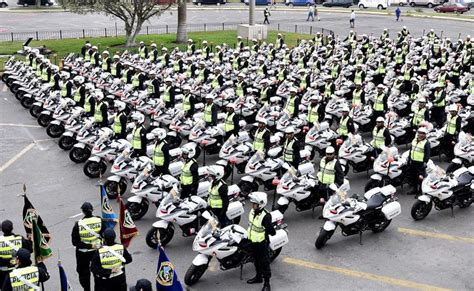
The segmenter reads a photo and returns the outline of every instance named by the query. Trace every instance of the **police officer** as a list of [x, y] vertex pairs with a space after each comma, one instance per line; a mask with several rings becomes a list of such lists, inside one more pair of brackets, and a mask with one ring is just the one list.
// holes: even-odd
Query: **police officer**
[[95, 93], [94, 89], [95, 89], [94, 85], [90, 83], [89, 83], [87, 84], [86, 85], [86, 92], [84, 102], [84, 110], [87, 116], [94, 116], [95, 110], [96, 101], [94, 97]]
[[285, 129], [285, 140], [283, 144], [283, 160], [292, 166], [297, 170], [300, 162], [300, 146], [299, 141], [295, 138], [294, 133], [295, 135], [295, 130], [294, 128], [290, 126]]
[[219, 167], [209, 167], [209, 174], [212, 179], [212, 182], [209, 188], [209, 192], [208, 203], [210, 211], [217, 217], [222, 227], [228, 226], [229, 222], [226, 214], [228, 209], [229, 202], [228, 191], [228, 187], [225, 181], [223, 180], [224, 172], [223, 168]]
[[350, 133], [351, 134], [355, 134], [355, 129], [354, 124], [352, 119], [349, 115], [349, 107], [347, 106], [343, 106], [341, 110], [342, 114], [337, 131], [341, 139], [346, 140]]
[[[157, 57], [157, 59], [163, 67], [169, 67], [170, 63], [170, 55], [168, 53], [168, 49], [166, 47], [162, 47], [161, 52], [161, 56], [159, 57]], [[178, 69], [177, 71], [179, 71]]]
[[86, 94], [86, 87], [84, 83], [85, 80], [83, 76], [77, 76], [73, 78], [74, 84], [74, 89], [75, 87], [73, 99], [76, 103], [76, 107], [77, 106], [83, 107]]
[[322, 103], [321, 105], [320, 102], [321, 97], [316, 95], [311, 95], [310, 98], [310, 103], [308, 106], [307, 118], [308, 126], [311, 127], [316, 123], [320, 122], [324, 119], [325, 107]]
[[189, 55], [193, 55], [196, 49], [195, 45], [192, 39], [188, 39], [187, 44], [187, 54]]
[[412, 77], [411, 80], [411, 87], [409, 91], [406, 93], [410, 96], [409, 97], [410, 102], [413, 102], [416, 98], [416, 97], [420, 90], [419, 86], [415, 77]]
[[104, 97], [103, 93], [102, 93], [99, 88], [94, 94], [96, 102], [94, 114], [94, 121], [96, 125], [102, 127], [106, 127], [109, 125], [108, 122], [108, 115], [107, 102], [104, 101]]
[[285, 109], [289, 114], [289, 118], [294, 118], [298, 117], [299, 111], [300, 98], [297, 94], [297, 88], [293, 87], [291, 87], [289, 91], [290, 91], [290, 95], [287, 100], [285, 107]]
[[449, 106], [449, 115], [447, 119], [446, 131], [444, 137], [444, 149], [447, 159], [450, 160], [454, 158], [454, 146], [457, 140], [459, 133], [461, 130], [461, 118], [457, 115], [458, 109], [457, 105], [453, 104]]
[[428, 71], [430, 68], [430, 63], [428, 57], [429, 56], [425, 53], [423, 53], [421, 58], [419, 62], [419, 67], [420, 71], [419, 72], [420, 76], [427, 76], [428, 72]]
[[377, 85], [382, 84], [384, 79], [386, 75], [386, 68], [387, 64], [386, 59], [384, 56], [381, 56], [378, 62], [375, 76], [374, 77], [374, 83]]
[[91, 65], [95, 67], [99, 67], [100, 63], [99, 61], [100, 59], [100, 55], [98, 51], [98, 47], [97, 46], [93, 46], [91, 50], [91, 57], [90, 61]]
[[160, 82], [156, 75], [156, 71], [151, 71], [148, 73], [149, 79], [146, 83], [147, 87], [147, 92], [150, 98], [155, 99], [161, 98], [160, 97]]
[[148, 49], [145, 45], [143, 41], [140, 41], [138, 50], [138, 54], [141, 59], [147, 59], [148, 57]]
[[270, 148], [270, 133], [268, 129], [266, 127], [267, 123], [266, 119], [259, 119], [258, 122], [258, 127], [256, 131], [254, 136], [253, 149], [256, 151], [260, 151], [266, 154], [267, 153], [269, 148]]
[[271, 81], [268, 79], [264, 79], [260, 81], [261, 87], [257, 94], [258, 98], [260, 104], [265, 104], [265, 102], [269, 101], [270, 96], [274, 96], [274, 89], [271, 85], [270, 87], [269, 85]]
[[411, 121], [411, 124], [415, 132], [418, 127], [419, 127], [422, 122], [430, 120], [429, 119], [429, 112], [427, 108], [426, 107], [426, 99], [424, 98], [420, 98], [418, 102], [418, 109], [416, 109], [415, 108], [413, 117]]
[[411, 89], [411, 80], [414, 74], [414, 70], [411, 62], [409, 60], [407, 63], [406, 61], [406, 65], [405, 69], [402, 74], [403, 74], [403, 84], [404, 84], [402, 93], [409, 92]]
[[232, 135], [236, 136], [237, 137], [240, 130], [239, 119], [238, 115], [235, 112], [235, 106], [233, 103], [229, 103], [226, 105], [227, 111], [224, 121], [225, 140], [226, 140]]
[[35, 266], [32, 266], [31, 256], [31, 252], [24, 248], [20, 248], [16, 254], [16, 269], [12, 270], [7, 278], [3, 281], [2, 291], [30, 290], [40, 290], [40, 284], [48, 280], [49, 276], [46, 267], [44, 263], [40, 262]]
[[126, 139], [127, 135], [127, 120], [126, 105], [123, 101], [115, 100], [114, 103], [114, 107], [116, 112], [113, 125], [114, 137], [116, 139]]
[[113, 61], [111, 64], [110, 69], [111, 75], [115, 78], [119, 78], [119, 80], [122, 76], [122, 68], [123, 66], [121, 62], [120, 63], [120, 59], [119, 55], [114, 55], [113, 57]]
[[361, 84], [356, 84], [356, 87], [352, 93], [352, 105], [355, 106], [361, 106], [365, 105], [365, 93], [363, 89]]
[[95, 281], [95, 291], [110, 291], [114, 290], [121, 291], [127, 291], [126, 277], [125, 272], [125, 265], [132, 262], [132, 257], [122, 244], [116, 243], [115, 242], [116, 235], [113, 229], [108, 228], [103, 232], [104, 244], [93, 254], [91, 265], [91, 270], [94, 275]]
[[102, 54], [102, 60], [101, 67], [103, 72], [111, 72], [111, 68], [112, 60], [109, 56], [109, 52], [108, 51], [104, 51]]
[[264, 283], [262, 291], [271, 291], [270, 284], [271, 273], [268, 241], [269, 243], [269, 236], [277, 234], [272, 224], [272, 219], [270, 213], [265, 208], [267, 201], [267, 194], [264, 192], [253, 192], [249, 194], [249, 199], [252, 205], [252, 208], [249, 213], [249, 224], [247, 232], [249, 244], [249, 248], [254, 259], [254, 263], [256, 271], [256, 276], [246, 282], [249, 284], [253, 284]]
[[417, 194], [422, 180], [425, 175], [426, 165], [430, 158], [430, 143], [426, 139], [427, 129], [424, 127], [420, 127], [418, 130], [417, 136], [412, 140], [409, 158], [409, 171], [411, 179], [411, 183], [414, 189], [406, 193], [409, 195]]
[[182, 171], [180, 178], [181, 186], [181, 194], [180, 196], [182, 200], [186, 198], [197, 194], [197, 188], [199, 181], [198, 165], [196, 160], [194, 159], [195, 153], [195, 148], [183, 147], [182, 152], [182, 156], [185, 163], [183, 164]]
[[390, 133], [389, 132], [385, 127], [384, 123], [385, 121], [383, 117], [378, 117], [376, 121], [376, 125], [373, 130], [372, 135], [373, 139], [370, 143], [374, 149], [374, 154], [375, 157], [379, 155], [382, 151], [382, 147], [384, 146], [386, 147], [390, 146], [391, 142], [392, 142]]
[[148, 58], [151, 63], [155, 63], [158, 59], [158, 52], [156, 43], [152, 43], [150, 46], [151, 50], [148, 53]]
[[95, 250], [99, 249], [101, 245], [101, 237], [105, 227], [101, 218], [93, 215], [93, 205], [89, 202], [84, 202], [81, 207], [84, 217], [75, 223], [74, 227], [73, 227], [71, 236], [73, 245], [76, 249], [76, 259], [77, 265], [76, 270], [79, 276], [79, 282], [83, 289], [87, 291], [91, 290], [90, 281], [90, 267], [92, 258]]
[[15, 257], [17, 252], [22, 248], [32, 251], [31, 242], [27, 240], [20, 235], [13, 234], [13, 223], [9, 220], [4, 220], [1, 225], [1, 229], [3, 234], [0, 238], [0, 286], [1, 286], [10, 273], [15, 267], [16, 261]]
[[445, 107], [445, 103], [446, 93], [442, 85], [438, 84], [432, 96], [433, 104], [433, 106], [431, 110], [432, 112], [432, 118], [434, 122], [438, 125], [436, 126], [441, 127], [444, 122], [446, 118]]
[[192, 93], [191, 95], [191, 88], [189, 85], [185, 85], [182, 87], [183, 93], [183, 98], [182, 96], [183, 103], [182, 108], [186, 117], [190, 117], [194, 115], [195, 111], [195, 109], [196, 99]]
[[206, 104], [204, 110], [204, 120], [206, 124], [206, 126], [213, 126], [217, 125], [217, 106], [213, 103], [214, 97], [215, 96], [211, 94], [207, 94], [205, 100], [206, 98]]
[[388, 99], [388, 96], [384, 91], [385, 86], [381, 84], [380, 83], [377, 87], [377, 92], [375, 98], [374, 96], [373, 109], [373, 121], [375, 121], [379, 116], [383, 117], [385, 113], [385, 111], [388, 107], [387, 103]]
[[334, 183], [339, 186], [344, 182], [344, 175], [341, 164], [336, 157], [334, 147], [330, 146], [325, 150], [326, 155], [321, 159], [317, 176], [319, 183], [320, 187], [319, 191], [321, 196], [320, 201], [323, 204], [329, 197], [329, 186]]
[[135, 127], [132, 132], [132, 145], [133, 151], [131, 155], [132, 158], [142, 156], [146, 156], [147, 142], [146, 134], [146, 130], [143, 124], [145, 118], [143, 114], [138, 112], [134, 112], [132, 115], [132, 119], [135, 124]]
[[326, 82], [322, 89], [321, 87], [319, 91], [323, 92], [323, 102], [328, 99], [334, 94], [335, 90], [335, 85], [332, 81], [332, 78], [329, 76], [327, 76], [325, 80]]
[[165, 174], [169, 173], [168, 169], [170, 161], [169, 147], [167, 141], [165, 140], [166, 136], [166, 131], [160, 127], [155, 129], [150, 132], [155, 136], [156, 140], [153, 153], [154, 170], [152, 174], [155, 177]]
[[61, 84], [60, 89], [61, 97], [64, 98], [73, 98], [72, 93], [74, 85], [73, 79], [70, 79], [70, 73], [66, 72], [62, 71], [64, 72], [61, 72]]
[[174, 107], [175, 101], [175, 86], [172, 85], [173, 80], [169, 77], [165, 79], [165, 83], [164, 90], [162, 95], [162, 99], [165, 103], [166, 108], [170, 108]]
[[236, 96], [239, 97], [244, 97], [246, 94], [247, 96], [247, 88], [248, 86], [244, 79], [245, 78], [245, 74], [241, 73], [239, 73], [237, 77], [237, 80], [235, 84], [234, 84], [236, 89], [235, 90]]

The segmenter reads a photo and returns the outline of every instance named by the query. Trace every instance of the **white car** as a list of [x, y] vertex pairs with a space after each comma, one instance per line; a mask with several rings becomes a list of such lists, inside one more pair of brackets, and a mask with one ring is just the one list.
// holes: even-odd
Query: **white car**
[[361, 0], [360, 2], [359, 0], [358, 6], [360, 9], [371, 8], [376, 8], [380, 10], [382, 9], [386, 9], [392, 4], [387, 0]]

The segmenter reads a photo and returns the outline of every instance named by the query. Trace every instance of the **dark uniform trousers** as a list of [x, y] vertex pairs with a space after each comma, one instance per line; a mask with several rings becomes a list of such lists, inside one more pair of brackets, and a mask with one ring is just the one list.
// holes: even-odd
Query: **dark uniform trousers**
[[152, 176], [157, 177], [161, 175], [169, 174], [169, 171], [167, 167], [161, 166], [156, 166], [155, 164], [155, 168], [152, 174]]
[[95, 252], [93, 251], [86, 252], [82, 252], [78, 250], [76, 250], [76, 259], [77, 263], [76, 270], [79, 276], [79, 280], [80, 284], [85, 291], [89, 291], [91, 290], [90, 281], [91, 272], [90, 271], [90, 267], [92, 258]]
[[182, 189], [180, 198], [183, 199], [184, 199], [190, 196], [197, 195], [197, 185], [192, 184], [190, 185], [182, 185], [181, 187]]
[[127, 291], [127, 287], [125, 271], [124, 273], [115, 277], [110, 278], [106, 279], [95, 277], [95, 286], [94, 291]]
[[257, 277], [261, 277], [266, 281], [270, 279], [271, 277], [270, 259], [269, 254], [269, 247], [267, 242], [265, 241], [258, 243], [249, 243], [249, 249], [252, 254], [254, 258], [254, 263], [256, 271]]
[[411, 185], [418, 191], [422, 190], [421, 189], [421, 184], [422, 180], [418, 179], [420, 175], [425, 176], [425, 167], [423, 162], [419, 162], [410, 160], [410, 169], [409, 174]]

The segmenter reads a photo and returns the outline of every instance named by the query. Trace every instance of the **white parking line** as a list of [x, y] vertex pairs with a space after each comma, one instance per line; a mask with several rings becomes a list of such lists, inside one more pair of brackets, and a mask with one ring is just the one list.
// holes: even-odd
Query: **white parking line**
[[25, 147], [25, 148], [12, 158], [3, 165], [0, 168], [0, 174], [20, 158], [26, 153], [30, 150], [35, 146], [35, 143], [30, 143], [30, 144]]
[[21, 124], [5, 123], [0, 123], [0, 126], [4, 126], [21, 127], [37, 128], [41, 128], [41, 126], [39, 125], [35, 125]]

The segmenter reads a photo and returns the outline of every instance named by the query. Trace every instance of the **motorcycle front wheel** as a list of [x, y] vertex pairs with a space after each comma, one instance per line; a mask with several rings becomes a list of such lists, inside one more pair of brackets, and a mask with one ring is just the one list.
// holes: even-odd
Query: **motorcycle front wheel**
[[84, 164], [83, 171], [84, 173], [87, 177], [92, 178], [97, 178], [104, 174], [107, 168], [107, 166], [105, 162], [101, 161], [101, 162], [92, 161], [88, 161]]
[[70, 150], [69, 156], [72, 161], [76, 163], [82, 163], [88, 160], [91, 154], [90, 150], [76, 147]]
[[47, 135], [53, 138], [57, 138], [61, 136], [64, 132], [64, 126], [50, 123], [47, 127], [46, 130]]
[[[149, 230], [146, 236], [146, 242], [149, 247], [155, 250], [158, 246], [158, 239], [162, 247], [164, 247], [170, 242], [173, 237], [174, 233], [174, 227], [170, 223], [167, 229], [158, 228], [160, 229], [154, 227]], [[159, 234], [159, 239], [158, 237]]]
[[127, 202], [126, 204], [126, 208], [129, 212], [131, 216], [131, 218], [135, 221], [141, 219], [147, 212], [149, 207], [149, 203], [147, 199], [143, 199], [141, 203], [133, 202]]
[[23, 97], [25, 98], [22, 98], [20, 102], [23, 107], [27, 109], [31, 108], [32, 104], [34, 103], [34, 99], [27, 97]]
[[127, 184], [125, 181], [121, 180], [118, 183], [114, 181], [107, 180], [104, 184], [105, 189], [108, 197], [110, 199], [116, 199], [119, 194], [119, 187], [120, 189], [120, 196], [122, 196], [125, 192], [127, 188]]
[[35, 118], [39, 118], [37, 117], [42, 113], [40, 112], [44, 109], [40, 106], [36, 105], [32, 105], [30, 108], [30, 112], [29, 110], [31, 116]]
[[322, 228], [316, 240], [315, 245], [316, 249], [321, 249], [327, 242], [330, 239], [334, 232], [334, 230], [330, 231], [327, 231], [323, 228]]
[[280, 254], [282, 250], [281, 246], [280, 248], [279, 248], [275, 250], [269, 249], [269, 254], [270, 262], [273, 262]]
[[65, 150], [69, 150], [73, 147], [76, 142], [76, 141], [73, 137], [67, 136], [61, 136], [58, 141], [58, 144], [61, 149]]
[[43, 127], [47, 127], [51, 121], [52, 120], [51, 116], [43, 114], [40, 114], [38, 117], [37, 121], [39, 125]]
[[432, 208], [432, 202], [427, 203], [423, 201], [417, 200], [412, 207], [411, 211], [411, 215], [414, 220], [421, 220], [425, 218], [430, 212]]
[[184, 280], [186, 285], [190, 286], [196, 284], [204, 274], [208, 268], [208, 264], [196, 266], [197, 265], [192, 264], [186, 272]]

